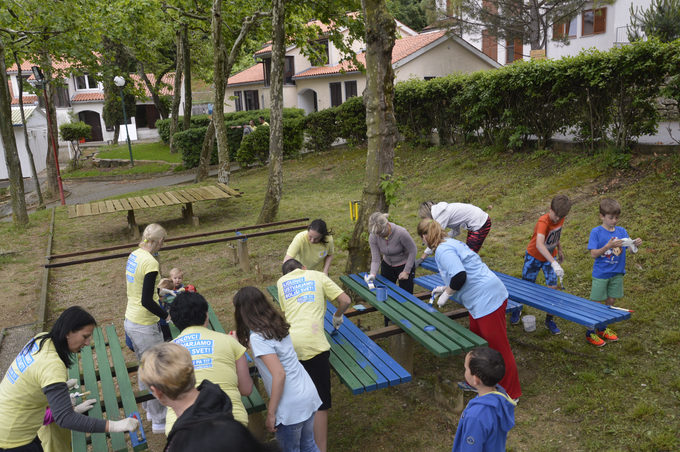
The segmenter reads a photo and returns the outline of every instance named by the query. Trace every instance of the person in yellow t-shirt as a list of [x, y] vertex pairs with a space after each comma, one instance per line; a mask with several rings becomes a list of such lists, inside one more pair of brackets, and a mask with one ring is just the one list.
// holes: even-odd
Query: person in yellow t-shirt
[[[196, 376], [196, 386], [200, 385], [203, 380], [208, 380], [218, 385], [222, 390], [228, 394], [232, 402], [233, 417], [245, 426], [248, 426], [248, 415], [240, 396], [248, 396], [252, 393], [253, 383], [249, 373], [247, 359], [245, 353], [247, 349], [231, 336], [208, 329], [208, 304], [204, 297], [198, 293], [183, 292], [176, 297], [171, 306], [171, 310], [174, 324], [182, 333], [172, 341], [190, 350]], [[172, 409], [168, 409], [166, 420], [166, 436], [170, 432], [177, 417]]]
[[[162, 247], [167, 233], [160, 225], [153, 223], [145, 228], [139, 248], [129, 255], [126, 267], [127, 293], [128, 302], [125, 314], [124, 328], [133, 345], [135, 355], [140, 362], [144, 351], [164, 341], [163, 335], [159, 324], [159, 319], [171, 320], [170, 314], [159, 305], [159, 298], [156, 288], [160, 280], [160, 265], [154, 256]], [[152, 433], [165, 433], [165, 426], [166, 408], [155, 399], [141, 404], [152, 422]], [[138, 380], [140, 390], [147, 389], [143, 382]]]
[[294, 348], [302, 365], [307, 371], [315, 385], [322, 402], [314, 418], [314, 439], [321, 452], [325, 452], [327, 447], [328, 411], [331, 407], [330, 372], [330, 346], [324, 333], [324, 317], [327, 309], [326, 300], [338, 300], [339, 306], [333, 317], [333, 326], [335, 330], [343, 323], [343, 315], [349, 306], [351, 301], [348, 295], [324, 273], [307, 269], [302, 263], [294, 259], [288, 259], [282, 266], [283, 277], [278, 280], [277, 285], [280, 306], [290, 327], [289, 331]]
[[68, 391], [68, 368], [77, 363], [72, 354], [79, 352], [84, 346], [88, 346], [96, 324], [95, 319], [81, 307], [76, 306], [65, 309], [49, 332], [39, 334], [26, 345], [8, 369], [0, 385], [0, 450], [8, 450], [25, 452], [44, 451], [37, 434], [43, 423], [48, 405], [58, 426], [66, 429], [91, 433], [135, 431], [139, 426], [139, 421], [131, 418], [119, 421], [110, 421], [88, 417], [81, 414], [88, 411], [98, 400], [94, 398], [88, 400], [73, 408]]
[[284, 263], [291, 259], [295, 259], [302, 263], [307, 269], [312, 270], [321, 271], [328, 276], [334, 253], [334, 244], [332, 234], [328, 229], [326, 223], [320, 219], [316, 219], [309, 225], [308, 230], [298, 233], [291, 243], [287, 251], [283, 261]]

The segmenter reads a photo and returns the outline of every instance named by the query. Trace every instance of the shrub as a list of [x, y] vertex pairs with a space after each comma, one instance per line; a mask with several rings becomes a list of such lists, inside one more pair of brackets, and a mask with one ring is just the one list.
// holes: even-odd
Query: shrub
[[67, 141], [78, 141], [82, 138], [89, 139], [91, 138], [91, 126], [86, 124], [83, 122], [77, 122], [71, 123], [62, 124], [59, 128], [60, 133], [62, 140]]
[[362, 97], [355, 97], [349, 99], [337, 108], [336, 120], [337, 124], [337, 134], [351, 145], [358, 145], [364, 142], [367, 138], [366, 112]]
[[261, 126], [256, 128], [256, 130], [249, 134], [244, 136], [240, 144], [240, 146], [236, 155], [236, 161], [241, 165], [248, 165], [258, 161], [263, 165], [264, 165], [268, 157], [269, 152], [270, 138], [269, 140], [270, 128], [267, 126]]
[[334, 107], [311, 113], [305, 118], [305, 128], [308, 139], [307, 143], [307, 147], [312, 150], [318, 152], [328, 150], [339, 135], [336, 123], [337, 107]]
[[[190, 169], [199, 165], [202, 145], [207, 131], [207, 127], [202, 127], [200, 128], [191, 128], [186, 131], [179, 132], [174, 135], [174, 142], [178, 150], [182, 153], [183, 164], [186, 169]], [[218, 162], [217, 147], [215, 143], [209, 164], [217, 164]]]

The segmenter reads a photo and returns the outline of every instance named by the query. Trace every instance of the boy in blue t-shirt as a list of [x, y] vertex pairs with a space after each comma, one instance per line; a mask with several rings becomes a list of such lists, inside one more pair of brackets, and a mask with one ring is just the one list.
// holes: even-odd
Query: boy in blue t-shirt
[[[599, 210], [603, 224], [591, 230], [588, 247], [594, 260], [592, 275], [593, 279], [590, 299], [599, 302], [604, 301], [607, 306], [614, 306], [614, 300], [623, 297], [623, 275], [625, 274], [626, 248], [630, 248], [635, 253], [642, 242], [641, 238], [630, 239], [627, 232], [624, 228], [616, 226], [621, 210], [621, 206], [616, 200], [609, 198], [601, 199]], [[612, 341], [618, 340], [616, 334], [608, 328], [603, 331], [588, 330], [586, 334], [586, 340], [593, 345], [600, 347], [605, 345], [603, 338]]]
[[465, 357], [465, 378], [468, 384], [477, 390], [478, 396], [471, 400], [461, 416], [455, 436], [452, 452], [465, 452], [505, 451], [508, 433], [515, 425], [515, 418], [514, 413], [516, 404], [499, 384], [505, 373], [505, 365], [502, 355], [496, 350], [486, 347], [473, 348]]

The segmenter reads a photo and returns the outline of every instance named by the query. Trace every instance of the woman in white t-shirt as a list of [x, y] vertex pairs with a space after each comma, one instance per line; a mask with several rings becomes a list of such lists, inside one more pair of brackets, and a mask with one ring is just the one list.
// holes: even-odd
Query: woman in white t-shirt
[[254, 287], [244, 287], [238, 291], [234, 297], [233, 302], [235, 308], [236, 336], [241, 344], [252, 349], [256, 364], [270, 398], [266, 423], [267, 430], [275, 434], [277, 440], [283, 451], [320, 452], [314, 440], [314, 421], [315, 413], [322, 403], [314, 383], [309, 375], [298, 359], [289, 334], [289, 326], [282, 314], [277, 311], [260, 290]]

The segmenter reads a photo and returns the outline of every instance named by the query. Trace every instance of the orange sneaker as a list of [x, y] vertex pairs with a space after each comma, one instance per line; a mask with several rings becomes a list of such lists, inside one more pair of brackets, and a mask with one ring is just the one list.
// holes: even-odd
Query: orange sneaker
[[607, 328], [603, 331], [597, 331], [597, 336], [598, 336], [609, 341], [617, 341], [618, 339], [617, 335], [611, 330], [611, 329]]
[[586, 339], [589, 343], [598, 347], [602, 347], [606, 344], [604, 340], [603, 340], [596, 334], [590, 334], [592, 335], [586, 337]]

